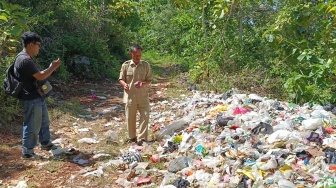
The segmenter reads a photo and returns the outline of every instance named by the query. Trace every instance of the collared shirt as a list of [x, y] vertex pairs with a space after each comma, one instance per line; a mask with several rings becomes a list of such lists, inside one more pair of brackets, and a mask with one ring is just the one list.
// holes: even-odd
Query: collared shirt
[[152, 71], [150, 66], [148, 62], [141, 60], [137, 65], [131, 60], [130, 60], [123, 63], [120, 72], [119, 80], [122, 80], [129, 85], [129, 90], [124, 92], [123, 102], [129, 104], [138, 104], [149, 103], [149, 91], [150, 85], [146, 85], [141, 87], [142, 88], [136, 88], [135, 85], [136, 82], [139, 81], [143, 82], [152, 81]]

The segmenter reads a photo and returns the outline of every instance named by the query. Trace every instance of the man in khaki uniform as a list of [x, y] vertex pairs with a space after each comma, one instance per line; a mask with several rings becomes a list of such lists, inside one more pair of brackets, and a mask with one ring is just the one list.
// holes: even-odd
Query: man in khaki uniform
[[[142, 52], [142, 47], [139, 45], [134, 45], [130, 47], [130, 55], [132, 59], [127, 61], [123, 63], [120, 71], [119, 82], [124, 88], [124, 94], [123, 101], [125, 104], [125, 112], [127, 124], [128, 134], [128, 141], [135, 142], [141, 146], [144, 141], [148, 141], [148, 133], [149, 111], [150, 113], [149, 104], [149, 91], [150, 85], [152, 81], [152, 73], [151, 68], [148, 62], [141, 60]], [[140, 114], [139, 131], [138, 139], [136, 133], [136, 115], [138, 110]]]

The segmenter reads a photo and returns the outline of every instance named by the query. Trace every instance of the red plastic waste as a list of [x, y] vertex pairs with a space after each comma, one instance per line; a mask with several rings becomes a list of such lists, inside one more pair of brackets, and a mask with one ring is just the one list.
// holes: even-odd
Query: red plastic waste
[[330, 165], [329, 168], [329, 170], [336, 170], [336, 165]]
[[234, 115], [243, 114], [247, 114], [245, 113], [249, 112], [249, 110], [245, 108], [243, 108], [237, 107], [234, 111]]
[[160, 161], [160, 156], [156, 154], [156, 155], [151, 156], [151, 158], [150, 158], [153, 163], [161, 162]]
[[331, 133], [335, 132], [333, 128], [331, 127], [326, 127], [325, 129], [328, 134], [332, 134]]
[[139, 177], [137, 181], [136, 180], [136, 185], [139, 186], [144, 184], [151, 183], [152, 178], [150, 177], [145, 178]]

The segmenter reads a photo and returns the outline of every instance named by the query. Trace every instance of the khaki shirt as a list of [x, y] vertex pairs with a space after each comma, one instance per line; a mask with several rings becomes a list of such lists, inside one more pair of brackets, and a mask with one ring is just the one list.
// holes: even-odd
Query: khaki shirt
[[149, 92], [150, 84], [143, 86], [140, 88], [136, 88], [134, 84], [138, 81], [142, 81], [143, 82], [148, 81], [152, 81], [152, 71], [150, 66], [148, 62], [144, 61], [141, 60], [138, 65], [134, 65], [136, 64], [131, 60], [130, 60], [123, 63], [120, 72], [119, 80], [122, 80], [126, 82], [129, 86], [129, 90], [124, 92], [123, 102], [129, 104], [138, 104], [149, 103]]

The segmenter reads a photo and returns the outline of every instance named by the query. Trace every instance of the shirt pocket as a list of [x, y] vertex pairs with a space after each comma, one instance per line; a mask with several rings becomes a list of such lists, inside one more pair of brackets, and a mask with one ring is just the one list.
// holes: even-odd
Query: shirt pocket
[[128, 83], [130, 83], [132, 81], [133, 77], [133, 72], [131, 71], [127, 71], [126, 74], [126, 78]]

